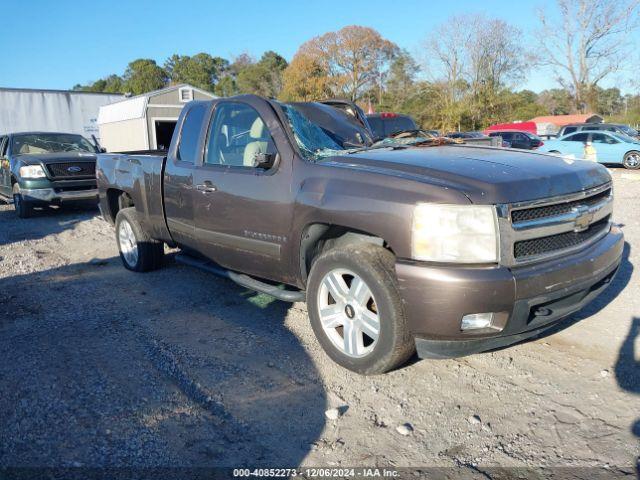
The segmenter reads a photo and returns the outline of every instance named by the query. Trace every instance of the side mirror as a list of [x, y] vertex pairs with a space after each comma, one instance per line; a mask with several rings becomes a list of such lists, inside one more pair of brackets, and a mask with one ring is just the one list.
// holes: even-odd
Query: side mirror
[[254, 154], [254, 168], [259, 168], [268, 169], [272, 167], [276, 163], [277, 155], [279, 154], [267, 153], [260, 153], [262, 152]]
[[99, 150], [100, 153], [107, 153], [107, 152], [106, 148], [102, 147], [100, 147]]

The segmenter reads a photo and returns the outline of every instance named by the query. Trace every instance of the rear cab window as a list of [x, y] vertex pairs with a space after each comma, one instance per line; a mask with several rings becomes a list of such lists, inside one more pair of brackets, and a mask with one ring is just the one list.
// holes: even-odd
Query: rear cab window
[[580, 133], [572, 135], [568, 138], [565, 139], [565, 141], [584, 142], [588, 141], [589, 134], [587, 133]]
[[415, 124], [411, 118], [404, 116], [397, 116], [383, 119], [385, 134], [386, 136], [390, 136], [398, 132], [408, 130], [414, 130], [417, 128]]
[[177, 151], [177, 160], [194, 164], [196, 161], [198, 145], [200, 133], [205, 116], [208, 107], [208, 103], [197, 103], [190, 108], [186, 114], [181, 130], [179, 143]]
[[410, 116], [392, 113], [383, 113], [366, 117], [376, 138], [386, 138], [399, 132], [409, 130], [414, 130], [418, 127]]

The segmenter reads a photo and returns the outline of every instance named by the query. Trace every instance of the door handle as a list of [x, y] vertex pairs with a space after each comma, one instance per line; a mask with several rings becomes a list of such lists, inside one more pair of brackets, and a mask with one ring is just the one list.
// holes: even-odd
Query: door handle
[[209, 183], [210, 184], [200, 184], [196, 185], [196, 189], [204, 193], [209, 193], [214, 192], [218, 189], [214, 186]]

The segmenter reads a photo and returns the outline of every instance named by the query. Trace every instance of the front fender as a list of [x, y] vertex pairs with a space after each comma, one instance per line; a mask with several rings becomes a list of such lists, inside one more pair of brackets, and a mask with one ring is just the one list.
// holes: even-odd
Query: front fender
[[419, 203], [424, 202], [459, 204], [469, 204], [470, 200], [461, 192], [441, 186], [380, 174], [344, 169], [340, 169], [340, 176], [336, 175], [334, 168], [316, 165], [317, 174], [304, 180], [296, 197], [293, 238], [301, 239], [306, 228], [313, 223], [340, 226], [383, 239], [399, 258], [411, 258], [411, 232], [414, 206]]

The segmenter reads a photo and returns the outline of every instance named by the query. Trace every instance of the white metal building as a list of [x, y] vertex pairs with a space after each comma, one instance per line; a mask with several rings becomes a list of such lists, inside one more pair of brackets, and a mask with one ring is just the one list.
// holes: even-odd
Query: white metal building
[[180, 84], [129, 98], [101, 107], [99, 112], [98, 119], [101, 145], [110, 152], [165, 149], [169, 147], [174, 128], [182, 109], [186, 103], [192, 100], [208, 100], [216, 98], [213, 94], [187, 84]]
[[92, 135], [99, 138], [99, 134], [97, 122], [98, 113], [101, 106], [121, 100], [125, 96], [120, 94], [102, 93], [56, 90], [46, 90], [11, 88], [0, 88], [0, 135], [14, 132], [37, 131], [63, 132], [80, 134], [91, 140]]

